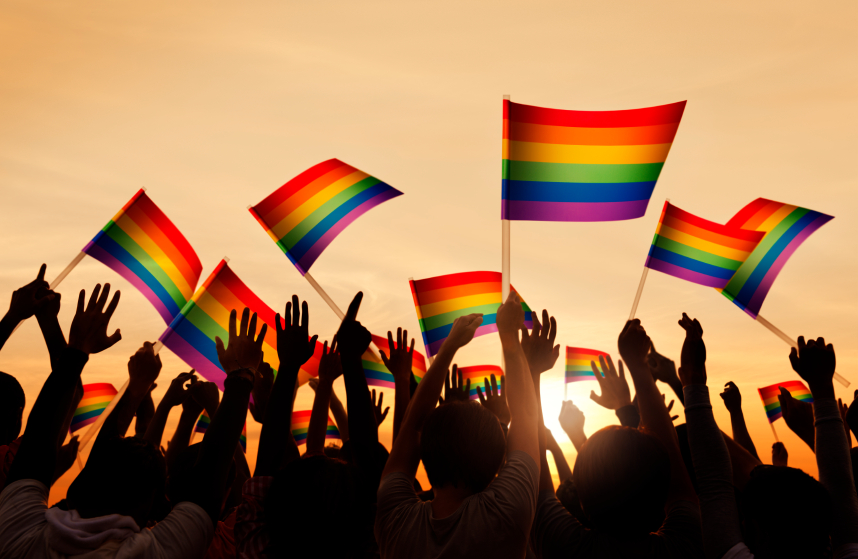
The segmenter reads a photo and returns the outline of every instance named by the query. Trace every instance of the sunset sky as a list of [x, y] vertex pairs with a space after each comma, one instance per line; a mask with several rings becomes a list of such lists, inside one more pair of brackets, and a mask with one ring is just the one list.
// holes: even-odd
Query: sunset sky
[[[761, 196], [835, 215], [794, 254], [773, 287], [760, 313], [790, 335], [824, 335], [837, 349], [838, 371], [854, 383], [850, 390], [836, 384], [837, 395], [850, 400], [858, 381], [858, 299], [856, 295], [858, 220], [855, 161], [858, 133], [855, 23], [858, 5], [848, 1], [600, 2], [246, 2], [234, 5], [206, 2], [0, 2], [0, 234], [0, 293], [8, 294], [33, 278], [44, 261], [51, 280], [141, 186], [188, 238], [202, 260], [205, 278], [223, 256], [256, 294], [279, 311], [293, 292], [310, 301], [312, 330], [325, 340], [335, 332], [339, 321], [245, 209], [314, 163], [336, 157], [377, 177], [405, 193], [358, 219], [327, 249], [312, 268], [313, 275], [343, 309], [358, 289], [366, 293], [359, 319], [376, 334], [401, 326], [420, 337], [407, 279], [476, 270], [501, 270], [500, 192], [502, 95], [525, 104], [580, 110], [630, 109], [687, 100], [687, 109], [645, 217], [620, 223], [512, 223], [512, 281], [534, 309], [548, 308], [560, 325], [559, 343], [616, 352], [616, 338], [628, 314], [664, 199], [704, 218], [723, 223], [748, 202]], [[683, 310], [702, 321], [709, 353], [708, 374], [717, 421], [730, 434], [729, 417], [717, 393], [726, 381], [736, 381], [742, 392], [746, 418], [760, 454], [769, 462], [773, 440], [756, 388], [795, 377], [787, 362], [788, 346], [713, 290], [652, 271], [637, 312], [661, 352], [678, 359], [684, 331], [676, 324]], [[82, 380], [123, 385], [128, 357], [146, 340], [154, 341], [166, 326], [142, 294], [100, 263], [87, 257], [58, 288], [65, 298], [60, 320], [67, 330], [77, 291], [107, 281], [124, 292], [112, 324], [122, 329], [122, 342], [90, 360]], [[14, 334], [0, 355], [0, 370], [16, 375], [27, 393], [27, 414], [49, 370], [48, 355], [34, 319]], [[556, 421], [563, 395], [562, 358], [541, 383], [546, 421], [574, 463], [575, 453]], [[595, 381], [569, 386], [569, 398], [585, 411], [587, 434], [617, 420], [588, 398]], [[484, 336], [460, 351], [459, 365], [500, 364], [498, 337]], [[794, 465], [817, 475], [812, 452], [779, 420], [775, 425]], [[166, 349], [155, 401], [185, 365]], [[248, 420], [249, 460], [254, 461], [260, 425]], [[312, 390], [299, 390], [296, 409], [311, 408]], [[64, 494], [69, 475], [54, 487], [52, 501]], [[382, 441], [390, 445], [392, 420], [382, 426]], [[180, 411], [175, 409], [166, 432], [171, 435]]]

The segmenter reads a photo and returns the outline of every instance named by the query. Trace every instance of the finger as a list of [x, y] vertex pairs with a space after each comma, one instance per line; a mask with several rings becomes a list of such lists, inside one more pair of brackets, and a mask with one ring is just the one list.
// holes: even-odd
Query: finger
[[620, 377], [624, 382], [625, 380], [625, 374], [623, 362], [622, 360], [619, 360], [619, 369]]
[[[478, 385], [476, 389], [477, 391], [477, 395], [479, 400], [482, 405], [485, 405], [486, 401], [482, 391]], [[488, 385], [486, 388], [487, 392], [488, 390]]]
[[596, 365], [595, 361], [590, 361], [591, 369], [593, 372], [596, 378], [600, 383], [601, 384], [603, 380], [602, 373]]
[[84, 312], [85, 290], [81, 290], [79, 294], [79, 295], [76, 312], [77, 314], [81, 314]]
[[450, 379], [451, 375], [449, 373], [445, 378], [445, 394], [449, 393], [451, 390], [451, 386]]
[[[409, 360], [413, 360], [414, 350], [415, 340], [413, 337], [410, 344], [410, 348], [408, 352]], [[855, 397], [858, 398], [858, 396]]]
[[383, 405], [383, 401], [384, 393], [379, 393], [378, 402], [378, 406], [380, 409]]
[[91, 293], [90, 298], [87, 304], [86, 310], [88, 311], [94, 308], [97, 303], [98, 298], [101, 288], [101, 284], [97, 284]]
[[362, 301], [363, 296], [363, 292], [358, 292], [350, 304], [347, 311], [344, 321], [355, 321]]
[[258, 317], [257, 313], [254, 312], [250, 318], [248, 329], [248, 335], [253, 339], [255, 338], [257, 330], [256, 331]]
[[243, 337], [248, 335], [248, 330], [250, 315], [250, 310], [246, 306], [242, 312], [238, 335]]
[[105, 307], [110, 291], [110, 283], [105, 284], [96, 304], [96, 309], [100, 314]]
[[235, 309], [231, 309], [229, 319], [228, 341], [231, 345], [232, 341], [236, 338], [236, 327], [237, 313]]
[[603, 401], [601, 395], [597, 395], [594, 391], [591, 390], [590, 397], [590, 399], [601, 406]]
[[117, 329], [112, 335], [107, 338], [107, 348], [111, 347], [120, 341], [122, 337], [121, 334], [120, 329]]
[[470, 398], [471, 386], [471, 379], [467, 379], [466, 384], [464, 388], [464, 391], [468, 398]]
[[217, 335], [215, 339], [216, 345], [216, 349], [218, 357], [221, 362], [224, 360], [225, 349], [222, 341]]
[[544, 325], [540, 332], [540, 337], [547, 340], [550, 328], [550, 319], [547, 310], [543, 308], [542, 315], [542, 325]]
[[531, 315], [533, 325], [531, 333], [531, 336], [538, 337], [541, 331], [542, 325], [539, 320], [536, 312], [533, 312]]
[[121, 295], [121, 291], [116, 291], [113, 296], [105, 312], [105, 318], [109, 321], [116, 309], [118, 305]]
[[463, 380], [463, 375], [461, 370], [460, 369], [457, 373], [458, 379], [458, 387], [460, 391], [464, 385]]
[[284, 324], [287, 320], [289, 327], [293, 325], [291, 317], [292, 317], [292, 310], [293, 306], [291, 301], [288, 301], [285, 306], [284, 317]]
[[376, 391], [377, 390], [373, 389], [371, 391], [371, 399], [373, 403], [373, 405], [375, 405], [376, 397]]
[[326, 356], [327, 354], [328, 356], [328, 344], [327, 340], [326, 340], [323, 345], [323, 350], [322, 354]]
[[[495, 374], [491, 374], [490, 376], [492, 393], [493, 397], [498, 395], [497, 386], [497, 380]], [[488, 380], [486, 384], [487, 384], [486, 388], [488, 391]]]
[[387, 416], [390, 409], [390, 407], [387, 407], [384, 411], [381, 416], [381, 420], [383, 421]]
[[[604, 357], [608, 367], [608, 370], [613, 374], [611, 375], [616, 376], [616, 370], [613, 363], [612, 359], [610, 355], [608, 355]], [[602, 358], [600, 355], [600, 359]]]
[[679, 418], [679, 415], [673, 415], [675, 416], [671, 416], [671, 421], [674, 421]]
[[[267, 333], [268, 325], [264, 323], [262, 327], [256, 340], [256, 344], [257, 348], [261, 350], [262, 346], [264, 342], [266, 333]], [[254, 318], [256, 315], [254, 313]]]
[[498, 395], [500, 395], [506, 399], [506, 395], [504, 391], [505, 383], [505, 375], [502, 374], [498, 381], [497, 389]]
[[794, 347], [790, 349], [789, 360], [794, 371], [797, 372], [799, 371], [800, 359], [799, 361], [798, 353], [797, 349]]
[[309, 324], [309, 309], [308, 304], [305, 300], [302, 304], [301, 328], [307, 331]]
[[398, 327], [397, 330], [396, 349], [401, 349], [403, 346], [403, 331], [401, 327]]
[[[315, 348], [317, 343], [318, 337], [318, 335], [315, 335], [310, 339], [309, 344], [314, 350], [315, 353]], [[334, 343], [336, 346], [336, 335], [334, 338]]]
[[[336, 353], [338, 344], [336, 334], [335, 334], [332, 339], [331, 348], [331, 353]], [[311, 346], [312, 344], [314, 348], [316, 346], [315, 345], [311, 340]]]
[[[552, 316], [550, 319], [550, 332], [548, 338], [549, 343], [553, 345], [556, 340], [557, 332], [557, 324], [555, 318]], [[558, 348], [559, 351], [559, 345]]]
[[669, 414], [673, 407], [674, 406], [675, 400], [670, 400], [672, 401], [668, 404], [666, 408]]
[[379, 350], [379, 353], [381, 358], [384, 365], [388, 370], [391, 368], [389, 359], [383, 350]]
[[283, 327], [281, 323], [281, 315], [278, 313], [276, 313], [275, 318], [275, 327], [278, 337], [283, 330]]
[[40, 267], [40, 269], [37, 275], [37, 277], [35, 281], [38, 283], [44, 282], [44, 279], [46, 271], [46, 265], [44, 262]]
[[388, 347], [391, 352], [394, 348], [398, 348], [397, 349], [402, 346], [399, 345], [400, 343], [400, 335], [401, 331], [398, 330], [397, 335], [397, 345], [395, 346], [394, 347], [393, 335], [391, 331], [388, 331], [387, 340], [388, 338]]
[[803, 352], [806, 347], [806, 344], [804, 336], [799, 336], [798, 341], [797, 339], [798, 344], [798, 348], [799, 352]]

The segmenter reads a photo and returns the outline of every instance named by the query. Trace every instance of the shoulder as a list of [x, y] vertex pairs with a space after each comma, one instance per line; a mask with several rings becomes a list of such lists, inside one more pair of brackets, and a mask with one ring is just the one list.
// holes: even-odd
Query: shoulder
[[9, 557], [29, 555], [36, 545], [44, 545], [44, 540], [42, 536], [47, 526], [44, 513], [47, 509], [48, 493], [47, 487], [40, 482], [30, 479], [22, 479], [6, 486], [0, 494], [0, 556]]
[[[160, 522], [149, 531], [144, 531], [131, 539], [142, 540], [146, 546], [152, 546], [159, 549], [161, 553], [154, 553], [155, 557], [192, 557], [204, 555], [214, 536], [214, 527], [208, 514], [198, 505], [188, 501], [184, 501], [177, 504], [164, 520]], [[143, 542], [138, 541], [133, 544], [138, 545]]]

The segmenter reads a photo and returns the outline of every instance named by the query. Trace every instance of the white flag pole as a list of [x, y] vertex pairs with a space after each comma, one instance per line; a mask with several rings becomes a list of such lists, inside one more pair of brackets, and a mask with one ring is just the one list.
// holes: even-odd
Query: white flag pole
[[[507, 219], [502, 219], [502, 299], [501, 303], [505, 302], [510, 292], [510, 221]], [[508, 142], [508, 119], [504, 119], [504, 131], [505, 141]], [[511, 97], [510, 95], [503, 95], [504, 101], [509, 101]], [[501, 203], [505, 204], [507, 202], [503, 199]], [[508, 173], [508, 169], [505, 174]], [[505, 175], [503, 178], [507, 178]]]
[[[798, 344], [795, 340], [779, 329], [763, 317], [757, 314], [756, 321], [762, 325], [784, 341], [792, 347], [798, 348]], [[851, 383], [842, 376], [835, 372], [834, 375], [834, 379], [841, 383], [845, 387], [849, 387]]]

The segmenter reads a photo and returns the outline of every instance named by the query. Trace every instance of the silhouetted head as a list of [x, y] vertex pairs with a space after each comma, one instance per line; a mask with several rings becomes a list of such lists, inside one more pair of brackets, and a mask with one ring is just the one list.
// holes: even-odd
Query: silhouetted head
[[430, 482], [434, 488], [440, 488], [449, 484], [458, 488], [461, 482], [474, 493], [482, 492], [495, 477], [503, 461], [506, 443], [503, 431], [496, 416], [484, 406], [474, 403], [456, 402], [437, 407], [430, 413], [423, 426], [420, 444], [421, 456]]
[[7, 445], [17, 439], [21, 432], [23, 412], [25, 405], [25, 395], [21, 386], [15, 377], [4, 372], [0, 372], [0, 445]]
[[160, 506], [165, 496], [166, 470], [164, 458], [158, 448], [138, 437], [116, 437], [108, 440], [97, 441], [84, 468], [68, 489], [67, 498], [70, 509], [76, 509], [83, 518], [90, 518], [112, 514], [119, 514], [133, 517], [142, 528], [152, 516], [152, 511]]
[[351, 468], [344, 462], [321, 455], [315, 455], [292, 461], [277, 474], [265, 499], [265, 509], [266, 525], [272, 537], [268, 554], [272, 557], [293, 557], [302, 550], [309, 549], [313, 551], [312, 557], [357, 557], [367, 548], [366, 534], [371, 535], [371, 515], [364, 514]]
[[664, 509], [670, 476], [670, 462], [666, 451], [655, 437], [639, 430], [620, 426], [608, 426], [594, 433], [582, 447], [575, 462], [573, 479], [583, 511], [589, 517], [591, 526], [595, 529], [621, 539], [634, 539], [655, 531], [661, 526], [664, 516]]
[[785, 557], [798, 557], [813, 559], [827, 556], [832, 515], [831, 499], [826, 489], [816, 480], [799, 469], [764, 465], [755, 468], [741, 496], [740, 504], [742, 514], [745, 543], [758, 559], [771, 559]]
[[[183, 501], [190, 500], [190, 495], [196, 491], [194, 482], [198, 476], [193, 469], [197, 463], [202, 446], [202, 442], [190, 446], [174, 459], [168, 472], [166, 488], [166, 495], [172, 505]], [[236, 473], [236, 467], [233, 459], [230, 466], [225, 488], [230, 487], [235, 479]], [[228, 496], [228, 491], [224, 491], [223, 499], [224, 503]], [[220, 509], [223, 510], [223, 502]]]

